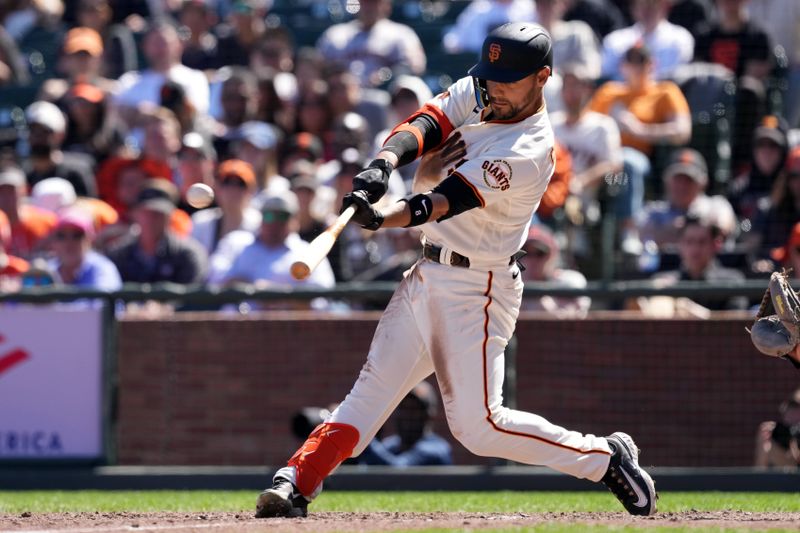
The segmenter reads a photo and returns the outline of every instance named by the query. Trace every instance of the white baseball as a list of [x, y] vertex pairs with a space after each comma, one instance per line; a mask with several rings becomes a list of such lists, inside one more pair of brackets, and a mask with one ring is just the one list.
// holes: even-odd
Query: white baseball
[[195, 183], [189, 187], [189, 188], [186, 192], [186, 200], [190, 206], [200, 209], [208, 206], [214, 201], [214, 193], [211, 187], [202, 183]]

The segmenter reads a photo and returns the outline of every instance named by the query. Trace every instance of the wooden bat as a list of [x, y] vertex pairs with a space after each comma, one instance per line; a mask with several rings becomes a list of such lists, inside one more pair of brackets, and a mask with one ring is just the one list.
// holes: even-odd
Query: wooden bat
[[290, 272], [293, 278], [297, 280], [302, 280], [306, 279], [328, 253], [346, 225], [354, 214], [356, 210], [355, 205], [350, 205], [339, 215], [335, 222], [330, 225], [325, 231], [312, 240], [302, 259], [293, 263], [290, 268]]

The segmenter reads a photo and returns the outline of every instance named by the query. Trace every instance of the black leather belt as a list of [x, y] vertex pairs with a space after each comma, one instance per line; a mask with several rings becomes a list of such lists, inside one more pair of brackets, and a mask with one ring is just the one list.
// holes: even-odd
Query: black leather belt
[[[428, 259], [437, 263], [441, 263], [440, 259], [442, 248], [428, 243], [426, 243], [423, 248], [423, 256]], [[450, 266], [466, 268], [470, 268], [470, 262], [469, 258], [452, 251], [450, 257]], [[512, 255], [508, 264], [510, 265], [519, 260], [523, 256], [527, 253], [521, 250]], [[520, 269], [524, 271], [524, 266], [520, 264]]]

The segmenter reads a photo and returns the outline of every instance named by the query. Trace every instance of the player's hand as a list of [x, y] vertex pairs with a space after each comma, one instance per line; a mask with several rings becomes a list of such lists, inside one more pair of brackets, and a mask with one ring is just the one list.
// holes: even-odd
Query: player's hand
[[364, 191], [370, 204], [375, 203], [381, 199], [388, 189], [388, 183], [393, 167], [390, 163], [382, 159], [375, 159], [367, 167], [356, 175], [353, 180], [353, 191]]
[[443, 170], [455, 165], [463, 159], [466, 155], [466, 146], [459, 131], [455, 132], [439, 147], [427, 153], [420, 159], [420, 163], [415, 174], [412, 186], [412, 192], [419, 193], [427, 192], [438, 184], [442, 178]]
[[351, 219], [366, 229], [374, 231], [380, 228], [384, 220], [384, 216], [376, 209], [371, 205], [366, 192], [362, 190], [358, 190], [347, 194], [343, 197], [340, 213], [353, 204], [356, 208], [355, 213]]

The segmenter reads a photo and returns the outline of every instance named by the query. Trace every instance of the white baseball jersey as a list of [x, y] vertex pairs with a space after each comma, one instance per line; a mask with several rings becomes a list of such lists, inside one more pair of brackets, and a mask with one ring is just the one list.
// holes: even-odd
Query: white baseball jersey
[[[483, 456], [495, 456], [527, 464], [545, 465], [570, 475], [599, 481], [607, 471], [611, 451], [607, 439], [562, 428], [535, 414], [503, 407], [504, 349], [514, 330], [524, 287], [517, 264], [508, 260], [526, 240], [528, 227], [554, 169], [552, 132], [546, 110], [516, 123], [484, 121], [487, 114], [475, 98], [471, 78], [463, 78], [422, 110], [438, 120], [445, 134], [454, 128], [460, 131], [467, 147], [466, 161], [454, 170], [477, 194], [483, 207], [471, 209], [441, 222], [430, 222], [421, 226], [426, 240], [470, 258], [469, 269], [422, 258], [405, 276], [380, 320], [367, 360], [353, 388], [325, 422], [350, 427], [357, 439], [351, 455], [359, 455], [410, 389], [434, 372], [442, 395], [442, 404], [452, 434], [470, 451]], [[286, 479], [298, 486], [313, 487], [303, 494], [311, 500], [323, 487], [312, 468], [299, 469], [292, 463], [276, 472], [276, 478]], [[321, 439], [296, 457], [330, 446]]]
[[473, 260], [489, 261], [505, 261], [522, 247], [526, 239], [532, 216], [539, 204], [555, 168], [553, 149], [554, 135], [545, 109], [523, 120], [516, 122], [483, 120], [488, 111], [477, 99], [471, 76], [456, 82], [446, 91], [426, 104], [440, 109], [450, 124], [441, 124], [445, 132], [452, 127], [461, 134], [466, 146], [466, 161], [455, 168], [454, 173], [466, 181], [480, 199], [482, 206], [441, 222], [432, 221], [420, 227], [427, 241], [450, 249]]

